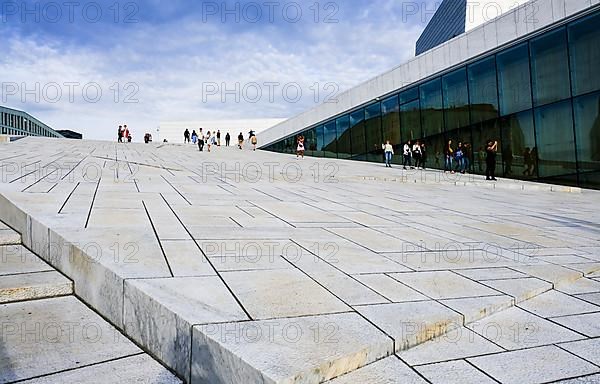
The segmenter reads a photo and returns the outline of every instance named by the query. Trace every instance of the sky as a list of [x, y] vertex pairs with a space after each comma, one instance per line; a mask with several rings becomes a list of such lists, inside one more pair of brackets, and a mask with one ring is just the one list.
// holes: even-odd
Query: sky
[[400, 64], [413, 56], [415, 42], [439, 3], [431, 0], [411, 2], [385, 0], [329, 2], [305, 1], [215, 1], [150, 0], [142, 1], [2, 1], [0, 9], [0, 94], [0, 105], [26, 111], [55, 129], [69, 129], [83, 133], [85, 138], [107, 140], [115, 139], [118, 125], [128, 124], [136, 141], [142, 140], [144, 132], [154, 132], [161, 122], [233, 119], [288, 118], [325, 101], [334, 101], [337, 94]]

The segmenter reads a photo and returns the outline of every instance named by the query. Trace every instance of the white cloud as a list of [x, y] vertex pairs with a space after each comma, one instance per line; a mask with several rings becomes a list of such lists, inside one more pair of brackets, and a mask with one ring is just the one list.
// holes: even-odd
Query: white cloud
[[[422, 26], [402, 23], [398, 15], [387, 17], [390, 2], [385, 2], [346, 21], [341, 14], [337, 24], [309, 23], [282, 28], [271, 26], [244, 26], [237, 31], [228, 25], [205, 24], [193, 17], [162, 25], [158, 29], [151, 25], [140, 24], [129, 30], [113, 45], [94, 46], [66, 44], [59, 38], [16, 35], [0, 45], [4, 53], [0, 58], [0, 81], [5, 82], [26, 83], [30, 89], [37, 81], [42, 86], [51, 83], [77, 82], [82, 84], [99, 83], [104, 94], [98, 103], [85, 102], [79, 89], [72, 104], [66, 94], [59, 103], [32, 102], [33, 96], [24, 104], [19, 96], [6, 96], [5, 105], [25, 110], [57, 129], [70, 129], [84, 133], [85, 137], [97, 139], [114, 139], [117, 125], [125, 121], [132, 128], [137, 140], [141, 140], [145, 131], [154, 132], [160, 121], [177, 121], [258, 118], [285, 118], [297, 114], [314, 105], [314, 91], [308, 88], [315, 83], [320, 83], [319, 102], [328, 94], [322, 87], [328, 82], [337, 83], [340, 92], [399, 64], [413, 55], [414, 45]], [[254, 82], [260, 84], [263, 95], [260, 103], [234, 102], [234, 96], [227, 96], [228, 103], [221, 103], [220, 96], [202, 97], [202, 86], [208, 82], [226, 83], [229, 88]], [[287, 102], [281, 95], [283, 83], [300, 83], [305, 97], [298, 103]], [[126, 83], [136, 84], [140, 91], [135, 96], [140, 102], [130, 104], [122, 102], [127, 93], [123, 88]], [[278, 82], [274, 102], [269, 102], [265, 82]], [[120, 84], [119, 100], [114, 101], [114, 83]]]

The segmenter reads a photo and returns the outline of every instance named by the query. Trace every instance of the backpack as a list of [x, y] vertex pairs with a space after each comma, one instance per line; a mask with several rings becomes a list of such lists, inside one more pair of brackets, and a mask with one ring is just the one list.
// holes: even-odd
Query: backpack
[[253, 145], [257, 144], [257, 140], [256, 136], [253, 136], [251, 141]]

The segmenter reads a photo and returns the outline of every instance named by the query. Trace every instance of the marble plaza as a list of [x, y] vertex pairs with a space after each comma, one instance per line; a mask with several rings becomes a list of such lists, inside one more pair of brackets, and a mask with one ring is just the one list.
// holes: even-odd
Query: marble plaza
[[[476, 176], [387, 168], [382, 164], [313, 158], [221, 147], [208, 154], [191, 145], [136, 144], [30, 138], [0, 145], [0, 211], [2, 250], [0, 268], [0, 383], [29, 382], [260, 383], [578, 383], [600, 383], [600, 192], [510, 180], [488, 183]], [[73, 323], [93, 323], [100, 336], [65, 331]], [[54, 344], [46, 332], [50, 324], [62, 337]]]

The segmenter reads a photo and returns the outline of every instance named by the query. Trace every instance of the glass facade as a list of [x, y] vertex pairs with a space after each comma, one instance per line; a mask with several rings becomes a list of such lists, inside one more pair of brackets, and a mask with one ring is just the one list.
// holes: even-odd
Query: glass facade
[[[379, 162], [384, 161], [380, 144], [389, 139], [397, 151], [393, 162], [400, 162], [400, 147], [409, 140], [422, 140], [428, 147], [427, 167], [444, 169], [443, 153], [447, 141], [468, 143], [469, 172], [480, 174], [485, 172], [485, 143], [489, 140], [498, 140], [497, 174], [507, 177], [600, 189], [600, 31], [600, 10], [563, 25], [559, 26], [469, 63], [452, 69], [441, 75], [381, 97], [375, 102], [354, 109], [302, 132], [305, 137], [316, 137], [312, 155]], [[285, 152], [287, 138], [265, 148], [272, 151]]]
[[21, 136], [32, 136], [55, 137], [64, 137], [46, 125], [24, 112], [11, 109], [10, 108], [0, 107], [0, 135]]

